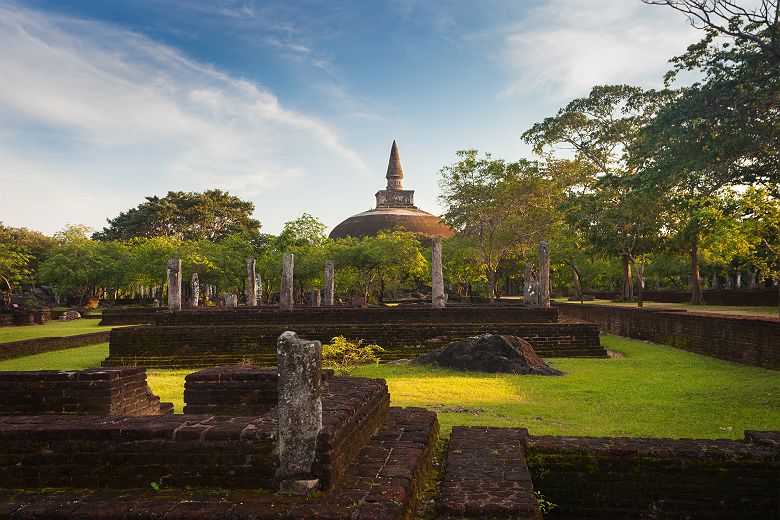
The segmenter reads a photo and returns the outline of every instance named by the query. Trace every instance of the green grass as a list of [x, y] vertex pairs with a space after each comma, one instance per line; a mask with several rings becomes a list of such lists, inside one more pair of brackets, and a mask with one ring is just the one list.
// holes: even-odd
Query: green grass
[[111, 327], [99, 327], [99, 319], [79, 319], [67, 322], [53, 321], [44, 325], [12, 326], [0, 327], [0, 344], [9, 342], [46, 337], [62, 337], [110, 330]]
[[[774, 317], [778, 316], [778, 307], [772, 306], [734, 306], [712, 305], [693, 305], [689, 303], [673, 303], [651, 302], [647, 301], [643, 304], [645, 308], [658, 308], [683, 309], [695, 311], [711, 311], [726, 312], [749, 313], [770, 315]], [[623, 307], [637, 307], [636, 302], [613, 302], [609, 300], [599, 300], [587, 301], [581, 303], [586, 304], [608, 305]], [[569, 302], [567, 298], [554, 298], [554, 301], [565, 303], [579, 303], [581, 302]]]
[[94, 367], [99, 367], [101, 363], [108, 355], [108, 342], [81, 347], [56, 351], [0, 361], [0, 371], [52, 370], [77, 370]]
[[[741, 438], [745, 429], [780, 429], [780, 372], [739, 365], [654, 344], [612, 336], [604, 336], [601, 341], [609, 349], [625, 356], [617, 359], [550, 359], [551, 364], [568, 374], [562, 377], [495, 375], [457, 372], [422, 367], [381, 365], [360, 367], [352, 375], [385, 378], [389, 386], [393, 404], [397, 406], [422, 406], [437, 411], [443, 432], [448, 435], [453, 425], [481, 425], [525, 427], [533, 434], [570, 435], [725, 438]], [[0, 362], [0, 370], [77, 369], [98, 366], [107, 354], [107, 344], [100, 344]], [[183, 406], [183, 378], [190, 370], [149, 370], [148, 381], [153, 390], [164, 401], [172, 401], [178, 413]]]

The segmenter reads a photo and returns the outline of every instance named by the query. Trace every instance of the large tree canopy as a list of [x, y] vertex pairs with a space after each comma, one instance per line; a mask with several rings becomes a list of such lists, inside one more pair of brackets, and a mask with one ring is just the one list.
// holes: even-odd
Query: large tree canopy
[[164, 197], [147, 197], [146, 201], [108, 221], [109, 225], [101, 231], [94, 234], [93, 238], [103, 241], [116, 240], [127, 240], [133, 238], [163, 236], [189, 240], [203, 240], [218, 241], [236, 233], [244, 233], [251, 237], [258, 237], [261, 223], [253, 218], [254, 204], [219, 190], [209, 190], [204, 192], [170, 192]]
[[675, 99], [662, 108], [652, 122], [643, 131], [643, 140], [638, 143], [636, 156], [643, 158], [642, 175], [657, 188], [686, 182], [685, 177], [694, 176], [717, 188], [737, 184], [764, 184], [776, 193], [780, 184], [780, 9], [777, 0], [761, 0], [753, 10], [740, 7], [736, 2], [725, 0], [645, 0], [646, 3], [667, 5], [685, 13], [694, 25], [706, 31], [703, 40], [689, 47], [686, 53], [672, 60], [674, 67], [667, 76], [668, 85], [683, 71], [692, 71], [702, 77], [700, 81], [679, 90]]

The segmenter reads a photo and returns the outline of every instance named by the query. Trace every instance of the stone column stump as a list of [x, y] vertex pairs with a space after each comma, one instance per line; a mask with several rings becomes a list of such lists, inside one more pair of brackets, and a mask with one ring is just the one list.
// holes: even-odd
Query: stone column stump
[[299, 494], [310, 494], [316, 491], [319, 485], [319, 479], [313, 478], [312, 467], [316, 457], [317, 439], [322, 427], [321, 376], [322, 349], [319, 341], [310, 341], [298, 338], [296, 332], [286, 331], [278, 338], [277, 347], [279, 377], [278, 382], [278, 407], [279, 429], [278, 443], [280, 491]]
[[177, 310], [181, 310], [182, 306], [181, 294], [182, 284], [182, 274], [181, 269], [182, 263], [182, 259], [169, 259], [167, 266], [168, 296], [168, 308], [173, 311]]

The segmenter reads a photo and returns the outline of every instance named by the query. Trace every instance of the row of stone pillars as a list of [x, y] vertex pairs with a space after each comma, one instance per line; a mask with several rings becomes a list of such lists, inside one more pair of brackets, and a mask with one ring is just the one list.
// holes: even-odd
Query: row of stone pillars
[[[526, 267], [524, 296], [524, 302], [549, 307], [550, 303], [549, 281], [550, 267], [550, 256], [549, 245], [545, 240], [539, 244], [539, 278], [538, 283], [533, 282], [533, 273], [530, 265]], [[432, 250], [432, 289], [431, 298], [433, 308], [445, 308], [447, 299], [444, 287], [441, 238], [434, 238]], [[288, 310], [294, 308], [294, 254], [286, 253], [283, 258], [279, 305], [281, 309]], [[181, 259], [171, 259], [168, 263], [168, 309], [177, 310], [182, 309], [181, 294], [182, 275], [181, 270]], [[318, 290], [312, 291], [311, 302], [313, 306], [325, 305], [330, 306], [334, 305], [334, 262], [329, 260], [325, 264], [325, 276], [324, 299]], [[251, 307], [257, 306], [262, 292], [262, 282], [256, 271], [256, 259], [246, 259], [248, 277], [247, 304]], [[194, 273], [192, 279], [193, 307], [198, 307], [199, 287], [198, 274]], [[227, 306], [237, 307], [237, 297], [231, 294]]]

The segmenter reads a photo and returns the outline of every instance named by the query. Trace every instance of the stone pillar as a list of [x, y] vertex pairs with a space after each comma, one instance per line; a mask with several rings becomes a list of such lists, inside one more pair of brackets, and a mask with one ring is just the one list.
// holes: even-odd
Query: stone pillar
[[262, 304], [263, 300], [263, 293], [262, 276], [258, 274], [257, 279], [257, 287], [256, 294], [257, 304], [258, 306]]
[[711, 285], [712, 290], [713, 289], [717, 289], [719, 288], [719, 284], [717, 274], [713, 274]]
[[191, 284], [192, 298], [192, 307], [197, 308], [199, 304], [199, 294], [200, 290], [198, 274], [193, 272]]
[[446, 304], [446, 295], [444, 289], [444, 285], [442, 259], [442, 249], [440, 236], [433, 238], [432, 253], [432, 308], [444, 308]]
[[320, 307], [321, 305], [321, 292], [319, 289], [315, 289], [311, 291], [310, 296], [310, 305], [314, 307]]
[[322, 351], [320, 342], [300, 339], [295, 332], [286, 331], [279, 338], [277, 344], [278, 366], [278, 419], [279, 423], [278, 446], [280, 491], [304, 494], [314, 493], [319, 485], [318, 479], [313, 479], [311, 473], [316, 456], [317, 438], [322, 427], [321, 370]]
[[523, 303], [527, 305], [533, 305], [537, 304], [535, 285], [535, 282], [533, 274], [533, 268], [531, 264], [526, 264], [524, 280], [523, 299]]
[[539, 305], [546, 307], [550, 307], [550, 288], [549, 284], [550, 268], [550, 255], [549, 246], [546, 241], [541, 241], [539, 245], [539, 283], [538, 287], [539, 301]]
[[736, 280], [735, 284], [737, 289], [741, 288], [742, 286], [742, 282], [741, 277], [742, 279], [742, 274], [741, 272], [737, 272], [736, 276]]
[[294, 304], [293, 291], [294, 287], [293, 283], [294, 273], [294, 255], [290, 253], [285, 253], [284, 255], [282, 271], [281, 286], [279, 301], [280, 308], [286, 310], [291, 310]]
[[324, 300], [324, 306], [333, 306], [334, 304], [335, 287], [334, 276], [334, 264], [332, 260], [328, 260], [325, 264], [325, 277]]
[[256, 271], [256, 263], [255, 259], [246, 259], [246, 263], [248, 276], [247, 303], [248, 306], [253, 307], [258, 305], [257, 295], [258, 283]]
[[182, 276], [181, 269], [182, 262], [181, 259], [169, 259], [167, 266], [168, 294], [168, 306], [169, 310], [181, 310], [182, 306], [181, 295]]

